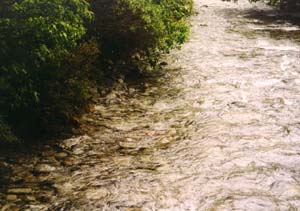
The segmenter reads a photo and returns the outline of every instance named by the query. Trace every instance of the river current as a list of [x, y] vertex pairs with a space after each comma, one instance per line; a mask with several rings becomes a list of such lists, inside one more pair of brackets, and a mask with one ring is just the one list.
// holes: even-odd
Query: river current
[[296, 19], [289, 19], [261, 4], [251, 4], [245, 1], [233, 2], [225, 2], [217, 0], [195, 0], [195, 14], [190, 20], [192, 27], [189, 41], [178, 49], [165, 56], [168, 65], [164, 67], [166, 73], [156, 78], [150, 78], [139, 85], [124, 85], [124, 93], [114, 92], [102, 99], [91, 114], [85, 115], [84, 120], [94, 128], [85, 135], [60, 141], [56, 144], [44, 146], [41, 151], [11, 158], [0, 156], [0, 161], [7, 169], [9, 176], [3, 176], [0, 197], [0, 211], [20, 210], [121, 211], [242, 211], [292, 211], [300, 210], [300, 29]]

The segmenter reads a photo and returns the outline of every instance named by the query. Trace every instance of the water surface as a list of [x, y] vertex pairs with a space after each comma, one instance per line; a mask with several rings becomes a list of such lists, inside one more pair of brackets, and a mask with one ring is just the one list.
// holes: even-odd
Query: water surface
[[139, 89], [135, 86], [128, 87], [126, 93], [116, 92], [105, 98], [105, 102], [96, 106], [93, 113], [84, 117], [92, 129], [87, 135], [64, 140], [55, 146], [48, 146], [33, 155], [21, 156], [15, 160], [1, 157], [2, 164], [11, 168], [12, 177], [8, 178], [0, 195], [2, 210], [47, 210], [156, 211], [247, 210], [251, 211], [276, 210], [300, 210], [300, 52], [300, 27], [282, 19], [276, 19], [276, 13], [262, 5], [251, 5], [243, 0], [238, 3], [224, 2], [216, 0], [196, 0], [195, 10], [197, 14], [191, 18], [192, 29], [190, 40], [179, 50], [174, 51], [165, 59], [169, 62], [165, 74], [156, 82], [150, 81], [143, 84], [144, 89]]

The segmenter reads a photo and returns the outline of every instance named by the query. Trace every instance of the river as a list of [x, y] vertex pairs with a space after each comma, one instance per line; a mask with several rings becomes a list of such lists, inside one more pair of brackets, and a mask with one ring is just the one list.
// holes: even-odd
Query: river
[[86, 134], [61, 141], [55, 144], [44, 146], [39, 150], [10, 158], [0, 155], [0, 161], [7, 169], [2, 171], [2, 184], [0, 196], [0, 211], [22, 210], [35, 211], [49, 210], [62, 211], [213, 211], [245, 210], [250, 211], [285, 211], [300, 210], [300, 29], [296, 22], [287, 19], [262, 4], [251, 4], [242, 0], [236, 3], [216, 0], [195, 0], [195, 15], [189, 19], [192, 25], [190, 40], [180, 48], [163, 57], [169, 63], [164, 68], [165, 74], [127, 85], [119, 81], [124, 91], [113, 92], [95, 106], [94, 111], [83, 118], [91, 128]]

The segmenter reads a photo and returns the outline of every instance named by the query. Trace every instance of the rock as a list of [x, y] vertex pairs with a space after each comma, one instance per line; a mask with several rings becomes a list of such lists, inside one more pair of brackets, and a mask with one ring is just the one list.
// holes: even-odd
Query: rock
[[165, 144], [163, 145], [168, 144], [171, 142], [168, 138], [167, 138], [163, 138], [160, 140], [160, 144]]
[[86, 194], [86, 198], [90, 200], [99, 200], [104, 198], [108, 196], [109, 194], [108, 190], [104, 189], [97, 189], [95, 190], [88, 190]]
[[11, 204], [8, 204], [6, 205], [1, 208], [0, 207], [0, 211], [11, 211]]
[[42, 156], [45, 157], [51, 156], [56, 152], [54, 152], [50, 149], [44, 149], [47, 150], [42, 152]]
[[129, 149], [133, 149], [138, 148], [137, 143], [129, 142], [119, 142], [119, 146], [122, 148]]
[[26, 199], [29, 201], [36, 201], [36, 198], [33, 196], [26, 196]]
[[39, 205], [31, 205], [28, 207], [29, 208], [24, 211], [45, 211], [49, 209], [45, 206]]
[[7, 197], [6, 197], [8, 201], [16, 201], [17, 199], [17, 195], [13, 195], [9, 194], [11, 195], [7, 195]]
[[114, 92], [111, 92], [111, 93], [106, 96], [106, 97], [108, 100], [112, 100], [118, 97], [117, 96]]
[[177, 135], [177, 132], [175, 128], [172, 128], [168, 133], [169, 136], [173, 137]]
[[100, 112], [105, 112], [106, 108], [104, 106], [100, 105], [96, 105], [94, 108], [95, 111]]
[[54, 156], [58, 159], [63, 159], [69, 156], [68, 155], [68, 154], [64, 152], [62, 152], [57, 154]]
[[59, 165], [59, 162], [54, 155], [49, 157], [47, 157], [44, 161], [43, 159], [42, 163], [47, 163], [52, 165], [50, 166], [55, 166]]
[[118, 79], [118, 82], [121, 84], [125, 83], [124, 82], [124, 80], [122, 79]]
[[11, 181], [15, 183], [20, 183], [24, 181], [25, 180], [21, 177], [19, 176], [13, 176], [12, 178], [11, 176]]
[[126, 211], [142, 211], [142, 209], [138, 207], [134, 207], [126, 209]]
[[73, 138], [75, 139], [70, 139], [63, 141], [62, 146], [61, 144], [62, 148], [67, 149], [71, 149], [79, 144], [80, 144], [81, 141], [80, 138]]
[[30, 188], [10, 188], [12, 189], [8, 189], [8, 193], [19, 194], [26, 194], [31, 193], [34, 191]]
[[37, 178], [33, 175], [29, 174], [31, 175], [28, 175], [22, 179], [26, 180], [25, 181], [25, 182], [29, 183], [33, 183], [36, 182]]
[[85, 151], [83, 149], [79, 148], [78, 148], [74, 150], [73, 153], [75, 155], [81, 155], [85, 153]]
[[128, 89], [129, 94], [133, 94], [136, 90], [133, 88], [129, 88], [129, 91]]
[[169, 64], [165, 61], [163, 61], [158, 65], [163, 66], [165, 66]]
[[40, 164], [35, 167], [35, 171], [42, 173], [48, 173], [52, 172], [56, 170], [56, 168], [47, 164]]

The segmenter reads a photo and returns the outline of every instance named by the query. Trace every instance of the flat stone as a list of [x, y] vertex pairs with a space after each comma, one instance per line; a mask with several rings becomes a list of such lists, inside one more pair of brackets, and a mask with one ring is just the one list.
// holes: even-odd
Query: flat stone
[[97, 111], [105, 111], [106, 109], [104, 106], [98, 105], [94, 107], [94, 110]]
[[50, 148], [48, 151], [44, 151], [42, 152], [42, 156], [46, 157], [51, 156], [56, 152], [53, 152]]
[[13, 201], [17, 200], [17, 195], [7, 195], [7, 197], [6, 197], [8, 201]]
[[13, 176], [15, 177], [11, 177], [11, 181], [15, 182], [13, 183], [18, 183], [19, 181], [19, 183], [23, 181], [24, 179], [23, 178], [18, 176]]
[[45, 211], [49, 209], [45, 206], [39, 205], [30, 205], [28, 210], [27, 208], [25, 211]]
[[26, 196], [26, 199], [29, 201], [36, 201], [36, 198], [33, 196]]
[[161, 61], [159, 65], [164, 66], [168, 65], [169, 64], [165, 61], [162, 61], [162, 63]]
[[95, 190], [88, 190], [86, 194], [86, 198], [90, 200], [99, 200], [104, 198], [108, 196], [109, 194], [108, 190], [104, 189], [97, 189]]
[[11, 206], [13, 205], [10, 204], [8, 204], [6, 205], [1, 208], [0, 207], [0, 211], [11, 211]]
[[129, 88], [129, 91], [128, 89], [129, 94], [133, 94], [136, 90], [133, 88]]
[[8, 193], [21, 194], [26, 194], [31, 193], [34, 191], [30, 188], [12, 188], [8, 190]]
[[62, 159], [68, 157], [68, 154], [64, 152], [62, 152], [55, 155], [55, 157], [59, 159]]
[[78, 148], [74, 150], [73, 153], [75, 155], [81, 155], [85, 153], [85, 151], [83, 149], [79, 148]]
[[112, 92], [105, 97], [109, 100], [111, 100], [117, 98], [117, 95], [113, 92]]
[[47, 164], [39, 164], [41, 165], [37, 165], [35, 168], [36, 171], [43, 173], [48, 173], [52, 172], [56, 170], [56, 168]]
[[119, 142], [119, 146], [123, 148], [132, 149], [134, 149], [138, 147], [137, 144], [138, 143], [130, 142]]
[[137, 207], [135, 208], [134, 206], [133, 208], [129, 208], [125, 210], [128, 211], [142, 211], [142, 209]]

